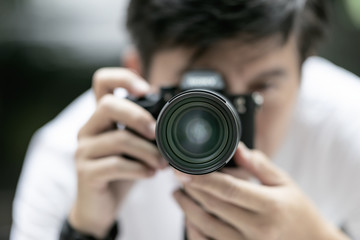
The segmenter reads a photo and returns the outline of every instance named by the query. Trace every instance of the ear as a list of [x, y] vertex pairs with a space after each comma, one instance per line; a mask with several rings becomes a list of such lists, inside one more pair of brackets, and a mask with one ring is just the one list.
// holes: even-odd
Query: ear
[[136, 49], [132, 47], [131, 47], [125, 51], [122, 58], [123, 66], [134, 71], [140, 75], [142, 76], [143, 72], [142, 70], [142, 66], [141, 62], [140, 57]]

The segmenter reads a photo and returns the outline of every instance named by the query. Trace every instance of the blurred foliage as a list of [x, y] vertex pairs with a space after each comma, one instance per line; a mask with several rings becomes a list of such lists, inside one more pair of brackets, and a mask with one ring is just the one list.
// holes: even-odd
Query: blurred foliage
[[[54, 49], [40, 45], [11, 43], [0, 43], [1, 96], [0, 119], [1, 128], [0, 145], [3, 149], [0, 153], [0, 157], [2, 164], [2, 169], [6, 169], [0, 176], [0, 188], [13, 188], [16, 183], [30, 138], [35, 131], [53, 118], [74, 99], [90, 87], [92, 75], [95, 70], [103, 66], [111, 66], [118, 65], [119, 60], [115, 57], [111, 57], [106, 61], [92, 63], [92, 64], [76, 61], [76, 58], [71, 58], [71, 49], [62, 48]], [[63, 59], [65, 55], [69, 57]]]
[[347, 10], [352, 21], [357, 28], [360, 28], [360, 0], [347, 0], [346, 2]]
[[[359, 65], [360, 57], [360, 48], [357, 46], [360, 41], [360, 28], [357, 28], [354, 22], [349, 13], [349, 9], [346, 1], [340, 0], [334, 0], [332, 9], [331, 14], [331, 24], [330, 33], [327, 39], [324, 43], [320, 50], [320, 55], [330, 60], [336, 64], [360, 76], [360, 69]], [[357, 4], [360, 0], [355, 0]]]

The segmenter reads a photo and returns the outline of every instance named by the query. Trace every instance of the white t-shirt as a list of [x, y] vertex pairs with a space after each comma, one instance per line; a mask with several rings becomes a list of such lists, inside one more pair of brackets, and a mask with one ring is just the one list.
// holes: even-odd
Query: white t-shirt
[[[300, 92], [293, 116], [289, 131], [282, 146], [273, 160], [276, 165], [288, 172], [304, 192], [310, 197], [324, 217], [337, 226], [342, 228], [354, 239], [360, 239], [360, 81], [356, 76], [319, 57], [311, 57], [304, 65]], [[11, 234], [11, 240], [30, 239], [37, 240], [41, 239], [52, 240], [58, 239], [61, 226], [69, 211], [76, 195], [76, 171], [74, 161], [74, 154], [77, 143], [77, 131], [89, 118], [95, 108], [95, 100], [92, 92], [88, 91], [78, 98], [55, 119], [39, 130], [32, 139], [23, 168], [14, 203], [13, 217], [14, 219]], [[145, 240], [183, 240], [183, 214], [172, 197], [172, 191], [179, 186], [170, 167], [151, 179], [139, 181], [131, 191], [119, 215], [121, 233], [118, 239]]]

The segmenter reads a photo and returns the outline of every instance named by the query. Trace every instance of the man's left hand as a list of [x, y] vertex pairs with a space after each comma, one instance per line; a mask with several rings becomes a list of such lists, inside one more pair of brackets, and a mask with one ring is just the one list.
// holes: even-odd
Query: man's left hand
[[187, 232], [189, 240], [200, 239], [217, 239], [236, 240], [264, 239], [271, 240], [336, 239], [349, 239], [325, 220], [318, 212], [312, 203], [301, 191], [285, 172], [273, 165], [269, 159], [259, 151], [247, 149], [244, 144], [240, 143], [233, 160], [239, 165], [239, 171], [247, 171], [262, 183], [260, 184], [244, 180], [233, 174], [227, 174], [223, 172], [215, 172], [210, 174], [198, 176], [175, 172], [184, 185], [184, 191], [178, 190], [173, 195], [184, 212], [186, 217]]

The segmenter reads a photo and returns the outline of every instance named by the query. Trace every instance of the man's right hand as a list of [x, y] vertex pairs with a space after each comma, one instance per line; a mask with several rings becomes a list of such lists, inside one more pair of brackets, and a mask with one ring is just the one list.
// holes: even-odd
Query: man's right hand
[[[135, 180], [148, 178], [154, 175], [156, 170], [165, 168], [168, 164], [162, 158], [156, 146], [149, 141], [155, 139], [155, 120], [149, 112], [129, 100], [116, 98], [112, 93], [115, 88], [125, 88], [130, 94], [138, 97], [147, 93], [150, 89], [149, 85], [140, 77], [129, 70], [121, 68], [105, 68], [97, 71], [93, 78], [93, 88], [97, 101], [97, 108], [86, 124], [81, 129], [78, 135], [78, 146], [75, 157], [76, 161], [78, 182], [77, 197], [69, 216], [69, 223], [77, 230], [100, 238], [104, 237], [116, 219], [117, 211]], [[117, 122], [135, 131], [135, 134], [125, 129], [115, 128]], [[140, 161], [130, 160], [123, 156], [129, 156]]]

